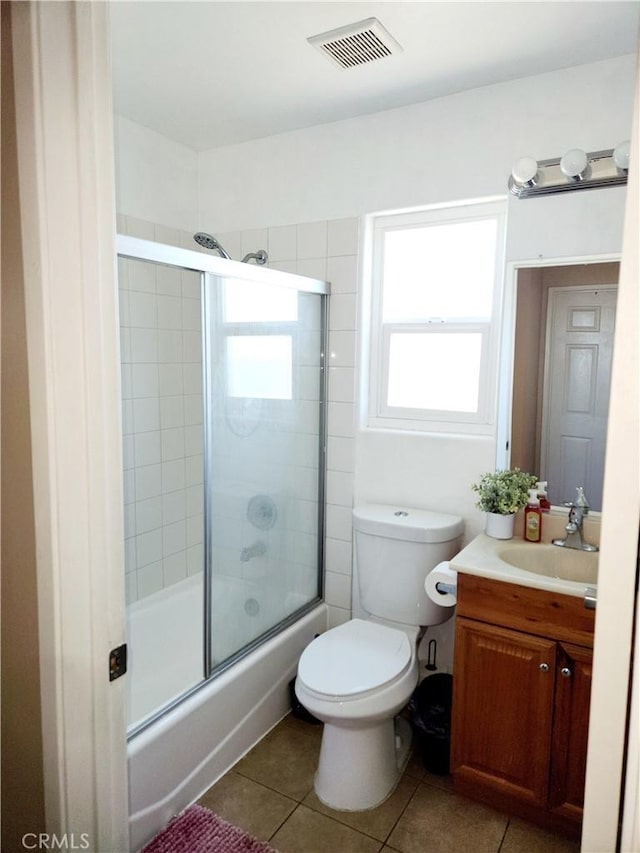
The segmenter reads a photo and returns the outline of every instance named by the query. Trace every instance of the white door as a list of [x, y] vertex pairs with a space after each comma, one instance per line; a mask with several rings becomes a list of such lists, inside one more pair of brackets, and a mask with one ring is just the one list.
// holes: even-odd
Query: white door
[[591, 508], [598, 511], [602, 510], [602, 493], [604, 461], [617, 290], [615, 286], [581, 288], [549, 288], [541, 456], [541, 476], [548, 481], [550, 503], [558, 504], [575, 499], [577, 486], [583, 486]]

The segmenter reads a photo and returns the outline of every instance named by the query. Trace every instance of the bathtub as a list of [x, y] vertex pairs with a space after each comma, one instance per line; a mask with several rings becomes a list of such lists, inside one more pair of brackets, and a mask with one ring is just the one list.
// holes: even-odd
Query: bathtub
[[[322, 603], [217, 676], [131, 738], [128, 745], [130, 850], [139, 850], [178, 812], [194, 801], [248, 751], [288, 712], [290, 705], [288, 684], [295, 674], [299, 655], [315, 634], [326, 629], [326, 606]], [[137, 722], [202, 679], [202, 628], [193, 613], [201, 613], [202, 576], [195, 576], [129, 606], [128, 641], [132, 652], [129, 684], [130, 719]], [[260, 620], [277, 602], [267, 600], [277, 593], [238, 579], [215, 580], [213, 597], [220, 609], [213, 618], [228, 623], [236, 630], [240, 618], [253, 619], [254, 637], [269, 627]], [[153, 666], [161, 662], [165, 679], [153, 679]], [[252, 606], [247, 614], [244, 604], [251, 599]], [[257, 614], [253, 602], [263, 605]], [[233, 642], [230, 634], [225, 643]], [[219, 656], [225, 657], [224, 646]]]

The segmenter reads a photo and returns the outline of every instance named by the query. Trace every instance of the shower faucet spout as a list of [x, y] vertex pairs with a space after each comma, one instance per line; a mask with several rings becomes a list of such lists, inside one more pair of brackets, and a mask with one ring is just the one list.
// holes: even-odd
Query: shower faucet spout
[[268, 255], [265, 249], [260, 249], [254, 253], [249, 253], [244, 256], [242, 260], [243, 263], [247, 263], [251, 260], [255, 260], [256, 264], [261, 265], [267, 264], [268, 259]]

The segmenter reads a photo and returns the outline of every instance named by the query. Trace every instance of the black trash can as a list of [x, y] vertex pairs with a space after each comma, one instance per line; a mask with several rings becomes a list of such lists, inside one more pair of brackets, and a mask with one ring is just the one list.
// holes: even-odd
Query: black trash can
[[316, 725], [322, 724], [320, 723], [322, 722], [309, 712], [299, 701], [295, 692], [295, 683], [296, 679], [294, 678], [289, 683], [289, 690], [291, 706], [291, 711], [293, 716], [306, 722]]
[[424, 679], [415, 690], [409, 704], [410, 718], [425, 769], [437, 775], [448, 775], [450, 766], [450, 737], [453, 676], [445, 673], [437, 673]]

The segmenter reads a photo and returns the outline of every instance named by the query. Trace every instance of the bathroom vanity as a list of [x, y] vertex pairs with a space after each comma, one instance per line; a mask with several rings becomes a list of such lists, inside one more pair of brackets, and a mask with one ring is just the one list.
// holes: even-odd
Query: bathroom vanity
[[[454, 787], [459, 792], [542, 825], [550, 826], [578, 836], [581, 825], [586, 762], [593, 639], [595, 610], [585, 607], [585, 589], [596, 585], [597, 555], [569, 554], [562, 558], [562, 549], [525, 543], [517, 539], [502, 542], [480, 535], [451, 562], [458, 573], [451, 758]], [[506, 563], [508, 557], [528, 568]]]

